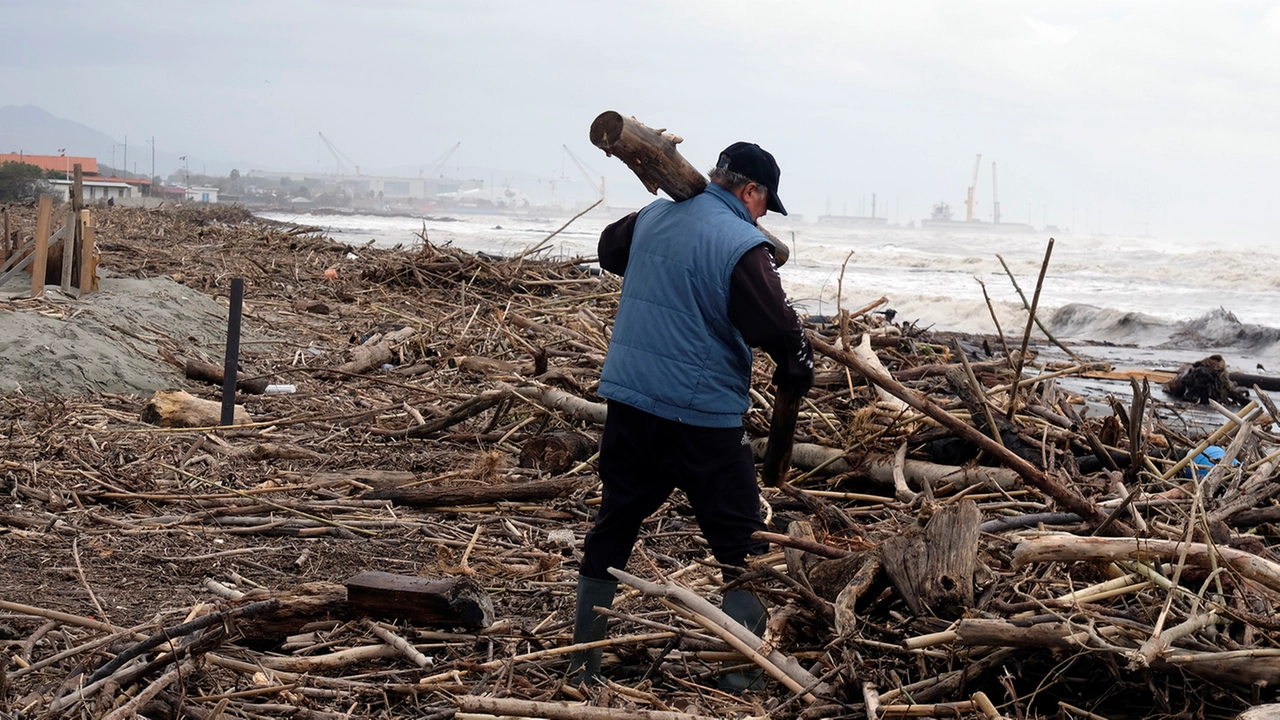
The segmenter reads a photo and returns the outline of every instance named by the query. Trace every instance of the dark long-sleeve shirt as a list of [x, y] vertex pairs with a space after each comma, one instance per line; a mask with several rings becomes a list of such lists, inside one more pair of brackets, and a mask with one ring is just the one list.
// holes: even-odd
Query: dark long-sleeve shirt
[[[803, 393], [813, 385], [813, 366], [812, 351], [796, 314], [787, 301], [768, 244], [762, 243], [740, 257], [731, 275], [728, 311], [730, 320], [748, 345], [761, 348], [773, 359], [777, 366], [773, 379], [777, 388]], [[625, 274], [638, 213], [632, 213], [605, 228], [599, 240], [598, 255], [602, 269], [620, 275]]]

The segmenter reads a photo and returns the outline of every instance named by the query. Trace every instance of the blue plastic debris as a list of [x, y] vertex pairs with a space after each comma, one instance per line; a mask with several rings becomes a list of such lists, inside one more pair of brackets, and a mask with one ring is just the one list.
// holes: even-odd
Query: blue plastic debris
[[[1189, 478], [1196, 479], [1203, 479], [1208, 473], [1225, 455], [1225, 451], [1221, 446], [1211, 445], [1189, 463], [1184, 470], [1184, 475]], [[1238, 460], [1233, 460], [1233, 466], [1239, 465]]]

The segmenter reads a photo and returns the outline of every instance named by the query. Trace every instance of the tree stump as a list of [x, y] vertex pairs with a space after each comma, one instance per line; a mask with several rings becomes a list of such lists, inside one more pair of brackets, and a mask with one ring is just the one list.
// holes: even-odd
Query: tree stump
[[968, 499], [959, 504], [942, 507], [928, 522], [923, 531], [888, 539], [881, 546], [884, 569], [895, 587], [913, 613], [918, 616], [931, 615], [946, 619], [959, 618], [974, 603], [973, 576], [976, 568], [981, 516], [976, 504]]
[[578, 433], [567, 431], [549, 433], [528, 439], [523, 445], [519, 458], [520, 467], [536, 468], [552, 475], [562, 474], [576, 463], [586, 459], [594, 453], [597, 442]]
[[1235, 385], [1229, 376], [1225, 359], [1220, 355], [1216, 354], [1190, 364], [1182, 366], [1171, 380], [1163, 386], [1174, 397], [1205, 405], [1210, 399], [1222, 403], [1234, 403], [1242, 405], [1248, 401], [1248, 394]]

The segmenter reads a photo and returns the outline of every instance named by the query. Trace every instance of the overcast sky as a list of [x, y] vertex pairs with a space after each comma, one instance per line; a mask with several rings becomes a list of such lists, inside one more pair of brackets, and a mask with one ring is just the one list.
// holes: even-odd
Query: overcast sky
[[157, 146], [220, 166], [315, 170], [334, 166], [316, 140], [321, 131], [365, 170], [425, 166], [461, 140], [460, 164], [558, 176], [565, 166], [563, 143], [609, 177], [612, 201], [642, 203], [637, 180], [587, 142], [587, 128], [597, 113], [611, 108], [684, 136], [683, 154], [704, 171], [722, 147], [738, 139], [755, 141], [774, 153], [783, 169], [780, 197], [797, 214], [868, 212], [871, 192], [891, 220], [920, 219], [940, 199], [962, 210], [976, 154], [983, 153], [978, 216], [991, 218], [991, 161], [998, 162], [1004, 219], [1042, 221], [1084, 229], [1086, 208], [1103, 233], [1211, 237], [1258, 242], [1276, 239], [1280, 214], [1280, 2], [1092, 0], [830, 2], [545, 0], [512, 2], [240, 2], [1, 2], [0, 105], [31, 104], [135, 143], [154, 134]]

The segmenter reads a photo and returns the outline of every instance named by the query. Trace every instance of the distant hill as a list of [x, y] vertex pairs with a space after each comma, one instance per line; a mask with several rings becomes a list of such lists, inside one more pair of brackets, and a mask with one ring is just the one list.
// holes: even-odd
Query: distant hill
[[59, 150], [65, 148], [67, 155], [88, 156], [109, 162], [112, 155], [112, 147], [117, 141], [104, 133], [77, 122], [57, 117], [34, 105], [0, 107], [0, 152], [22, 152], [36, 154], [57, 155]]

